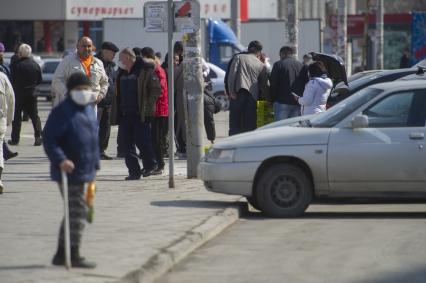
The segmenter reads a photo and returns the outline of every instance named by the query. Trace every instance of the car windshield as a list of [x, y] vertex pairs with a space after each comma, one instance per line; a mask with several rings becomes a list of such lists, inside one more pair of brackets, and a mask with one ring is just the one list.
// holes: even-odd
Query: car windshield
[[334, 106], [325, 112], [321, 113], [310, 119], [310, 126], [315, 127], [322, 127], [326, 128], [334, 126], [356, 110], [357, 109], [381, 93], [384, 90], [369, 87], [361, 90], [357, 92], [353, 95]]
[[53, 62], [46, 62], [43, 66], [43, 73], [52, 74], [54, 73], [59, 64], [59, 62], [55, 62], [57, 61]]

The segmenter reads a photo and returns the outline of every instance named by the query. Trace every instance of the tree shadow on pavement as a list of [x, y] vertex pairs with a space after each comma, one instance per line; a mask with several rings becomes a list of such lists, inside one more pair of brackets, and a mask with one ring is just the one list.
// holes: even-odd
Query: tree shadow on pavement
[[155, 201], [151, 202], [152, 207], [153, 206], [164, 207], [172, 207], [193, 208], [225, 208], [230, 206], [231, 205], [236, 205], [235, 202], [229, 201], [230, 202], [224, 201], [216, 201], [194, 200], [174, 200], [172, 201]]

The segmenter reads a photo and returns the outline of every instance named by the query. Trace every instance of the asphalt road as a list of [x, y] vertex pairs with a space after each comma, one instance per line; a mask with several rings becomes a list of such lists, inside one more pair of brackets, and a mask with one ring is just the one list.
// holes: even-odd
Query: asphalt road
[[250, 213], [222, 234], [195, 252], [158, 282], [163, 283], [212, 282], [253, 283], [257, 282], [280, 283], [284, 282], [299, 283], [315, 282], [334, 283], [393, 283], [407, 282], [411, 283], [426, 282], [426, 204], [393, 204], [391, 205], [317, 205], [310, 207], [305, 217], [294, 219], [267, 219], [257, 212]]

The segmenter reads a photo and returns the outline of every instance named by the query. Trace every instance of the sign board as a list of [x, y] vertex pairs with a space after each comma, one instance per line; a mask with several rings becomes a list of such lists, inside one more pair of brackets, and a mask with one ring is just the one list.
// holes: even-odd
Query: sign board
[[144, 23], [145, 31], [150, 32], [166, 32], [168, 29], [168, 20], [167, 9], [168, 5], [167, 2], [147, 2], [144, 6]]
[[[187, 0], [188, 1], [177, 1], [173, 3], [174, 17], [174, 32], [192, 33], [200, 29], [200, 6], [199, 2]], [[144, 27], [146, 32], [166, 32], [168, 29], [168, 17], [167, 13], [168, 5], [167, 1], [151, 1], [144, 4]]]
[[65, 0], [65, 16], [66, 20], [85, 20], [92, 21], [101, 20], [106, 17], [111, 18], [142, 18], [142, 7], [143, 9], [142, 1], [136, 0], [113, 0], [115, 1], [107, 0]]
[[200, 4], [195, 1], [181, 1], [179, 2], [174, 2], [174, 30], [178, 32], [192, 33], [199, 30], [200, 26]]

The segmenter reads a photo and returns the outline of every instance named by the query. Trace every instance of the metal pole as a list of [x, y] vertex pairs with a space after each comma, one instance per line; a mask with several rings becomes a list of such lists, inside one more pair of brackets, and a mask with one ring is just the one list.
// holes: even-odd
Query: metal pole
[[286, 20], [287, 18], [287, 0], [279, 0], [278, 3], [278, 18], [281, 20]]
[[384, 68], [384, 55], [383, 57], [384, 47], [384, 0], [377, 0], [376, 21], [377, 51], [377, 69], [381, 70], [382, 69]]
[[231, 0], [231, 26], [237, 38], [240, 39], [241, 37], [241, 27], [240, 8], [240, 0]]
[[175, 188], [174, 171], [174, 150], [175, 145], [174, 136], [174, 60], [173, 43], [174, 21], [174, 9], [173, 0], [168, 0], [168, 95], [169, 117], [169, 179], [169, 188]]
[[198, 165], [203, 155], [204, 143], [204, 119], [203, 96], [203, 91], [204, 84], [202, 74], [201, 49], [201, 43], [200, 30], [193, 33], [190, 33], [186, 42], [184, 53], [183, 69], [184, 81], [184, 94], [186, 98], [187, 106], [187, 178], [197, 178], [197, 173]]
[[295, 49], [295, 56], [297, 59], [298, 55], [298, 24], [299, 20], [298, 13], [298, 0], [288, 0], [287, 11], [287, 17], [288, 21], [286, 23], [286, 30], [287, 34], [286, 35], [288, 44]]
[[339, 0], [338, 3], [338, 10], [337, 8], [338, 16], [338, 25], [337, 32], [338, 40], [337, 49], [338, 47], [337, 53], [343, 60], [345, 65], [347, 62], [347, 0]]
[[70, 269], [72, 265], [71, 266], [71, 261], [70, 240], [70, 229], [69, 208], [68, 187], [68, 181], [66, 172], [62, 172], [62, 187], [63, 191], [64, 207], [64, 220], [65, 218], [64, 225], [65, 253], [65, 268]]

